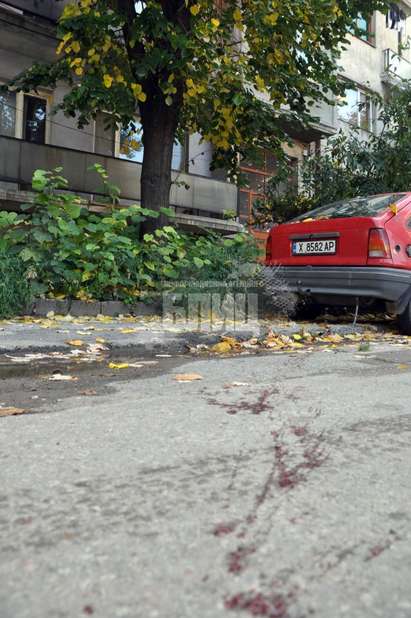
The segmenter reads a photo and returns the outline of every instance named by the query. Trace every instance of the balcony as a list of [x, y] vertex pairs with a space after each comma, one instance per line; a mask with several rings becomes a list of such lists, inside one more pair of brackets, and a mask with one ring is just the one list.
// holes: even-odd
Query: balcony
[[390, 49], [383, 50], [383, 71], [381, 77], [382, 81], [387, 84], [400, 84], [402, 80], [407, 80], [411, 79], [411, 63], [406, 60], [394, 52]]
[[[101, 164], [107, 171], [112, 182], [121, 188], [122, 202], [127, 203], [138, 203], [140, 199], [141, 164], [106, 156], [49, 145], [40, 145], [13, 138], [0, 136], [0, 185], [11, 190], [3, 191], [0, 197], [0, 207], [10, 208], [15, 203], [27, 201], [27, 191], [30, 191], [32, 175], [35, 169], [43, 169], [50, 170], [56, 167], [63, 167], [63, 175], [69, 180], [69, 189], [97, 203], [102, 195], [102, 185], [97, 175], [87, 169], [95, 163]], [[235, 223], [212, 217], [222, 215], [225, 210], [237, 210], [237, 189], [235, 185], [209, 178], [190, 174], [173, 172], [173, 179], [177, 183], [172, 185], [170, 197], [171, 205], [178, 208], [181, 213], [177, 218], [182, 218], [181, 224], [192, 226], [204, 222], [205, 227], [213, 227], [228, 231], [236, 231], [240, 226]], [[198, 213], [197, 217], [191, 215], [192, 211]], [[208, 219], [214, 224], [207, 225]]]
[[304, 143], [310, 143], [333, 135], [336, 131], [336, 115], [335, 106], [323, 101], [317, 101], [310, 107], [310, 113], [316, 120], [307, 126], [297, 121], [293, 117], [288, 120], [281, 119], [280, 124], [289, 136], [294, 139]]
[[57, 3], [55, 0], [43, 0], [40, 2], [37, 0], [1, 0], [0, 3], [5, 10], [9, 10], [12, 13], [30, 16], [41, 17], [53, 21], [57, 20], [61, 13], [64, 7], [64, 5], [68, 3], [68, 0], [64, 0]]

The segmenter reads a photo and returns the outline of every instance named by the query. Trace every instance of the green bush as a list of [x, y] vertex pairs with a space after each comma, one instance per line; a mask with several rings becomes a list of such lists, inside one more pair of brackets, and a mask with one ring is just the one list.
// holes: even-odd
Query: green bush
[[8, 318], [17, 315], [25, 310], [30, 301], [31, 295], [30, 284], [27, 275], [27, 267], [20, 258], [10, 255], [3, 251], [0, 251], [0, 318]]
[[[95, 166], [103, 181], [114, 195], [113, 203], [106, 206], [103, 213], [91, 212], [79, 197], [64, 191], [68, 182], [62, 177], [60, 168], [50, 172], [37, 170], [33, 176], [34, 203], [23, 206], [23, 214], [0, 212], [0, 246], [17, 256], [33, 273], [32, 287], [35, 294], [59, 298], [68, 297], [83, 299], [119, 299], [127, 302], [146, 297], [184, 279], [215, 279], [223, 281], [243, 264], [255, 260], [257, 253], [254, 241], [248, 234], [237, 234], [231, 238], [225, 238], [209, 233], [197, 236], [180, 232], [171, 225], [167, 225], [141, 237], [141, 223], [149, 217], [156, 217], [160, 214], [135, 205], [123, 208], [115, 205], [119, 190], [108, 183], [105, 171], [99, 166]], [[170, 216], [171, 212], [163, 208], [164, 213]]]

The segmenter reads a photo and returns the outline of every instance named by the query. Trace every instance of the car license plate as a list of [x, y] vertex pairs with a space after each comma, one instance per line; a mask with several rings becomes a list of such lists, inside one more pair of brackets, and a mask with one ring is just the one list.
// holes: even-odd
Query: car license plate
[[323, 240], [297, 241], [293, 241], [292, 246], [292, 255], [308, 255], [315, 254], [319, 255], [324, 254], [336, 254], [336, 240], [328, 240]]

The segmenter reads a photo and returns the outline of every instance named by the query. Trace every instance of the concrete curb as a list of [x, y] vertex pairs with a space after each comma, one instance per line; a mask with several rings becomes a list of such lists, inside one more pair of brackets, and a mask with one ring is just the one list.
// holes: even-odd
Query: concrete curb
[[121, 301], [93, 301], [89, 302], [69, 299], [65, 300], [41, 299], [35, 299], [29, 309], [28, 314], [39, 317], [45, 317], [52, 312], [56, 315], [71, 315], [75, 317], [85, 316], [90, 317], [95, 317], [99, 315], [103, 315], [111, 317], [117, 317], [121, 315], [146, 316], [152, 316], [161, 315], [162, 307], [159, 302], [148, 304], [141, 302], [137, 302], [132, 305], [125, 304]]

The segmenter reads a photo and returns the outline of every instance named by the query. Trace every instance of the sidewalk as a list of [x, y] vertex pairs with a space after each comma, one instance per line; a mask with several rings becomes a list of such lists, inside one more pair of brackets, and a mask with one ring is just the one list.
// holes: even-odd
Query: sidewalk
[[396, 337], [395, 332], [390, 331], [387, 324], [388, 335], [382, 324], [361, 324], [354, 326], [349, 323], [329, 324], [324, 322], [310, 323], [299, 323], [279, 319], [273, 320], [260, 320], [252, 323], [208, 322], [198, 323], [181, 320], [176, 322], [159, 317], [141, 318], [124, 317], [112, 318], [106, 316], [90, 317], [73, 317], [69, 315], [44, 318], [25, 317], [13, 320], [0, 320], [0, 354], [61, 352], [79, 356], [87, 354], [96, 355], [101, 351], [147, 355], [183, 353], [195, 349], [205, 349], [227, 338], [233, 343], [244, 343], [245, 349], [256, 347], [267, 338], [272, 342], [267, 347], [287, 347], [288, 340], [296, 347], [302, 347], [300, 342], [309, 343], [316, 338], [335, 343], [342, 343], [344, 339], [359, 340], [376, 336]]

